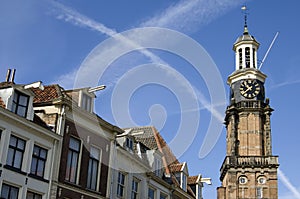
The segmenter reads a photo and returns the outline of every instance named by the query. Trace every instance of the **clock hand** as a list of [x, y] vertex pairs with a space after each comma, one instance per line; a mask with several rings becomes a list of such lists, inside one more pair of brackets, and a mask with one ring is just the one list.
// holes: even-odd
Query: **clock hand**
[[252, 89], [252, 86], [245, 86], [248, 88], [244, 91], [243, 91], [242, 95], [243, 94], [247, 92]]

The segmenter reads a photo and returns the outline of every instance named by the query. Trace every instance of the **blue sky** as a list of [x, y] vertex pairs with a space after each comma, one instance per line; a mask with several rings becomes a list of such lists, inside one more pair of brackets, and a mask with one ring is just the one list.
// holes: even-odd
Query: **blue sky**
[[[243, 30], [243, 15], [240, 8], [246, 2], [249, 9], [248, 22], [249, 31], [260, 42], [259, 57], [261, 61], [276, 32], [280, 33], [261, 70], [268, 76], [265, 84], [266, 94], [275, 110], [272, 116], [273, 153], [280, 156], [279, 198], [300, 198], [299, 167], [299, 145], [300, 137], [298, 133], [299, 112], [298, 101], [300, 86], [299, 50], [300, 39], [297, 35], [300, 30], [299, 23], [295, 20], [300, 18], [298, 10], [300, 2], [296, 0], [280, 1], [263, 0], [259, 1], [224, 0], [183, 0], [179, 1], [169, 0], [159, 1], [155, 0], [105, 1], [94, 0], [86, 1], [73, 0], [57, 1], [9, 1], [3, 0], [0, 7], [0, 72], [4, 81], [7, 68], [17, 68], [16, 83], [26, 83], [41, 80], [46, 84], [58, 83], [68, 89], [73, 88], [74, 83], [82, 73], [83, 65], [89, 62], [101, 44], [115, 34], [146, 27], [160, 27], [177, 31], [196, 41], [210, 56], [218, 70], [208, 76], [198, 73], [197, 68], [206, 66], [194, 66], [178, 54], [161, 49], [147, 49], [143, 51], [136, 51], [121, 55], [108, 66], [102, 74], [95, 79], [96, 83], [108, 85], [106, 89], [98, 93], [95, 104], [96, 112], [105, 119], [112, 123], [127, 127], [133, 124], [141, 126], [155, 124], [169, 143], [184, 132], [179, 132], [181, 122], [186, 116], [192, 127], [187, 127], [184, 140], [187, 145], [180, 156], [180, 161], [188, 161], [190, 175], [201, 173], [206, 177], [211, 177], [214, 185], [205, 187], [204, 194], [205, 198], [216, 198], [216, 187], [220, 185], [219, 178], [219, 170], [225, 155], [225, 130], [221, 123], [227, 101], [228, 89], [226, 82], [227, 76], [234, 71], [234, 53], [231, 47]], [[226, 96], [221, 93], [216, 99], [211, 93], [211, 81], [222, 81]], [[208, 153], [198, 156], [203, 142], [210, 144]], [[117, 115], [129, 114], [130, 120], [121, 119], [115, 114], [124, 108], [124, 112]], [[129, 94], [121, 91], [128, 91], [129, 83], [132, 87]], [[210, 126], [212, 120], [218, 124]], [[189, 133], [195, 129], [195, 134]], [[94, 72], [89, 71], [88, 76]]]

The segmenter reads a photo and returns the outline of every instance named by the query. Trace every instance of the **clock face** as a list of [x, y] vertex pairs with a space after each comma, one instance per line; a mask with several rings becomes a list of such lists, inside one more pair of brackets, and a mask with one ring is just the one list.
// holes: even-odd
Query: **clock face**
[[248, 79], [243, 81], [242, 80], [240, 87], [240, 91], [241, 95], [245, 97], [246, 98], [250, 99], [253, 98], [259, 94], [261, 89], [260, 85], [256, 80]]

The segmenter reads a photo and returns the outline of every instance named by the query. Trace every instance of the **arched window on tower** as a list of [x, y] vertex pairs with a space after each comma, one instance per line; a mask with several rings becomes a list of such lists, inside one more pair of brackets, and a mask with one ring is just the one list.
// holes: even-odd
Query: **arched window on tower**
[[241, 48], [238, 50], [239, 54], [239, 69], [242, 69], [242, 48]]
[[245, 49], [245, 58], [246, 68], [250, 68], [250, 49], [251, 48], [247, 47]]
[[252, 53], [254, 54], [252, 55], [253, 59], [253, 67], [256, 68], [255, 61], [255, 49], [254, 47]]

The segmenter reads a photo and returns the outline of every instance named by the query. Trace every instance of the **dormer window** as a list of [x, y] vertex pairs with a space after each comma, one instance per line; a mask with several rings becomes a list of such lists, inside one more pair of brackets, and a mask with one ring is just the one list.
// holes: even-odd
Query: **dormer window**
[[82, 93], [81, 100], [81, 108], [83, 108], [83, 109], [88, 111], [91, 112], [92, 102], [92, 101], [91, 97], [84, 93]]
[[187, 175], [186, 174], [182, 172], [181, 176], [182, 174], [182, 181], [181, 184], [182, 182], [181, 186], [184, 191], [187, 191]]
[[19, 116], [26, 117], [27, 115], [29, 100], [29, 96], [26, 95], [16, 90], [13, 97], [12, 108], [12, 112], [13, 112], [19, 115]]
[[132, 138], [127, 137], [126, 140], [126, 147], [131, 151], [133, 151], [133, 142]]
[[160, 159], [157, 157], [155, 157], [154, 167], [155, 171], [155, 175], [160, 177], [161, 175], [162, 164], [161, 159]]

